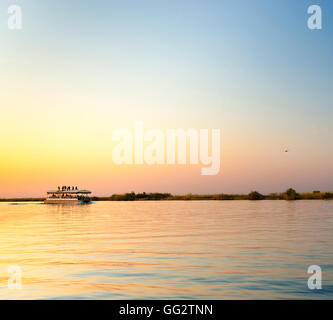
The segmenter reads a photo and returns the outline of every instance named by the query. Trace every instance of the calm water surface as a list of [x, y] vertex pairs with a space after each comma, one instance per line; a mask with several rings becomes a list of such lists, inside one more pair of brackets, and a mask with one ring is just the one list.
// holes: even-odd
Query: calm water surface
[[[58, 206], [35, 203], [14, 205], [7, 203], [0, 203], [0, 299], [22, 298], [27, 299], [81, 298], [86, 299], [155, 299], [215, 299], [240, 298], [244, 299], [277, 298], [333, 298], [333, 201], [299, 201], [295, 202], [277, 201], [198, 201], [178, 202], [99, 202], [89, 205]], [[312, 291], [307, 288], [307, 270], [310, 265], [320, 265], [323, 272], [323, 290]], [[22, 278], [23, 286], [21, 290], [11, 290], [7, 288], [8, 278], [8, 267], [12, 265], [21, 266], [23, 273]]]

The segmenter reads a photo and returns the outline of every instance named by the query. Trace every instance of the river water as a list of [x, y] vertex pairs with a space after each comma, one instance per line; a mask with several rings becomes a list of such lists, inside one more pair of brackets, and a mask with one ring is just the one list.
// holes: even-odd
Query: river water
[[[0, 203], [0, 299], [235, 299], [274, 299], [333, 298], [333, 201], [152, 201], [137, 202], [98, 202], [87, 205], [46, 205], [39, 203]], [[322, 271], [322, 290], [309, 290], [307, 283], [310, 276], [307, 272], [310, 265], [319, 265]], [[8, 289], [9, 266], [16, 266], [21, 269], [22, 289]]]

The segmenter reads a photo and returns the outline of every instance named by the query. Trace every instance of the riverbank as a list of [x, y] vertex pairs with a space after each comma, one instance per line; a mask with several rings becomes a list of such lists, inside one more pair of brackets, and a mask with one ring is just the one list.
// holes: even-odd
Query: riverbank
[[46, 199], [44, 198], [2, 198], [1, 200], [0, 198], [0, 202], [36, 202], [43, 201]]
[[137, 193], [115, 194], [110, 197], [100, 198], [92, 198], [96, 201], [100, 200], [107, 201], [131, 201], [168, 200], [172, 201], [177, 200], [245, 200], [324, 200], [333, 199], [333, 192], [322, 192], [318, 191], [303, 193], [298, 193], [294, 190], [290, 188], [286, 192], [280, 193], [261, 194], [257, 191], [253, 191], [248, 194], [214, 194], [206, 195], [194, 194], [178, 195], [174, 195], [167, 193]]
[[[333, 200], [333, 192], [324, 192], [316, 191], [304, 193], [298, 193], [294, 190], [290, 188], [286, 192], [280, 193], [261, 194], [257, 191], [253, 191], [248, 194], [217, 194], [203, 195], [197, 194], [175, 195], [168, 193], [134, 193], [134, 192], [122, 194], [114, 194], [109, 197], [92, 197], [92, 201], [158, 201], [162, 200], [167, 201], [178, 201], [205, 200]], [[46, 198], [10, 198], [6, 199], [0, 199], [0, 202], [29, 202], [44, 201]]]

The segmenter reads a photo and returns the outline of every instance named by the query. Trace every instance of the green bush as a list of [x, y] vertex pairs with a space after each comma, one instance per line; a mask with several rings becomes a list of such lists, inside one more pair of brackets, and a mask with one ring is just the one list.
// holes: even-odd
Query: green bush
[[248, 199], [251, 200], [263, 200], [265, 197], [263, 195], [256, 191], [252, 191], [248, 196]]
[[329, 199], [333, 199], [333, 193], [329, 192], [325, 192], [322, 196], [322, 199], [326, 200]]
[[299, 196], [295, 190], [291, 188], [289, 188], [284, 194], [284, 199], [287, 200], [296, 200], [300, 197]]

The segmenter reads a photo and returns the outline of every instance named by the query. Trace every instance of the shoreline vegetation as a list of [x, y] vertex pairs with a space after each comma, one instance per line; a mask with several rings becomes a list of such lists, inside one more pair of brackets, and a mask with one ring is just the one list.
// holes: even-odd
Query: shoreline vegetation
[[[213, 200], [284, 200], [333, 200], [333, 192], [326, 192], [316, 191], [304, 193], [297, 193], [294, 189], [290, 188], [282, 193], [272, 193], [264, 195], [256, 191], [253, 191], [248, 194], [217, 194], [203, 195], [197, 194], [175, 195], [168, 193], [134, 193], [134, 192], [122, 194], [114, 194], [109, 197], [92, 197], [91, 201], [162, 201], [160, 200], [169, 201]], [[0, 202], [23, 202], [44, 201], [46, 198], [10, 198], [6, 199], [0, 199]]]

